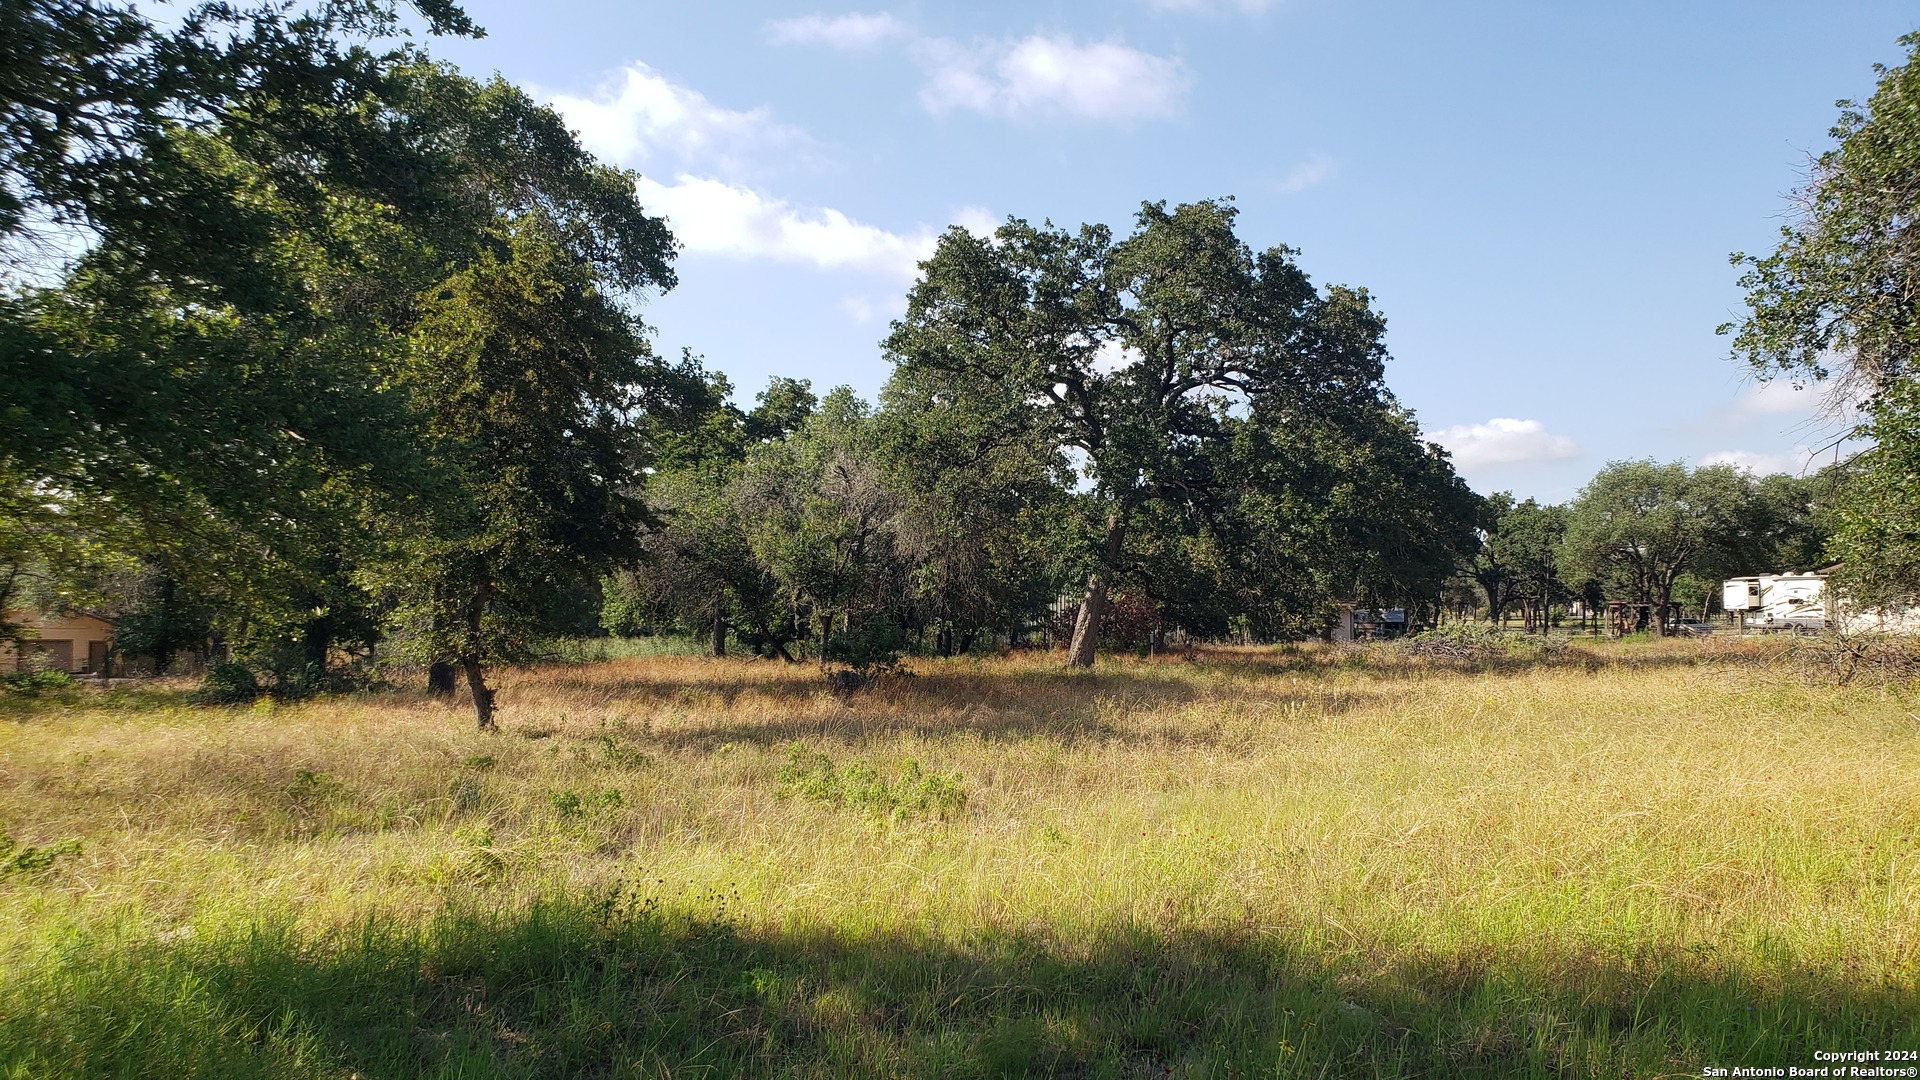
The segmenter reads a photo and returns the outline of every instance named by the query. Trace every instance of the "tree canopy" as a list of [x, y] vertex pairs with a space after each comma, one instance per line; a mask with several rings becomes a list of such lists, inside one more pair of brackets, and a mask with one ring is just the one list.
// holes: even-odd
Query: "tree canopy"
[[[1358, 450], [1366, 429], [1395, 408], [1384, 384], [1384, 323], [1363, 289], [1316, 289], [1285, 246], [1256, 253], [1234, 235], [1235, 208], [1226, 201], [1206, 201], [1169, 208], [1163, 203], [1143, 203], [1133, 234], [1117, 241], [1105, 226], [1083, 225], [1077, 232], [1011, 219], [987, 239], [956, 228], [944, 235], [885, 345], [897, 373], [931, 409], [970, 413], [969, 426], [1010, 439], [1037, 433], [1052, 450], [1072, 456], [1081, 473], [1079, 562], [1086, 580], [1069, 657], [1074, 665], [1092, 664], [1107, 596], [1118, 580], [1140, 569], [1140, 553], [1159, 543], [1139, 533], [1148, 526], [1212, 533], [1259, 484], [1245, 467], [1225, 468], [1236, 443], [1242, 455], [1303, 446], [1306, 438], [1262, 436], [1299, 424], [1345, 438], [1344, 450]], [[1408, 462], [1452, 476], [1436, 450], [1415, 445]]]
[[1721, 327], [1733, 335], [1734, 354], [1761, 376], [1826, 382], [1830, 411], [1837, 417], [1857, 408], [1865, 415], [1851, 433], [1872, 444], [1852, 461], [1834, 498], [1836, 530], [1830, 553], [1842, 562], [1840, 578], [1860, 601], [1887, 604], [1920, 602], [1920, 503], [1911, 498], [1913, 462], [1920, 456], [1915, 415], [1920, 331], [1920, 157], [1920, 33], [1900, 39], [1909, 52], [1905, 65], [1877, 68], [1878, 86], [1864, 106], [1846, 101], [1831, 134], [1838, 144], [1817, 158], [1775, 252], [1762, 256], [1735, 255], [1750, 312], [1742, 322]]

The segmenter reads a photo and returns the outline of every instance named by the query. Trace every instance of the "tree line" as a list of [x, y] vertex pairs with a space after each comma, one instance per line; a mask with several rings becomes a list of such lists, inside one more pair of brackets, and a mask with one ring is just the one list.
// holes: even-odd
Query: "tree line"
[[1724, 578], [1762, 573], [1824, 568], [1843, 471], [1832, 467], [1809, 475], [1756, 475], [1728, 464], [1689, 466], [1648, 460], [1614, 462], [1605, 467], [1566, 505], [1545, 505], [1498, 492], [1483, 502], [1478, 550], [1453, 588], [1456, 610], [1480, 612], [1501, 624], [1518, 607], [1529, 629], [1546, 629], [1554, 606], [1578, 602], [1594, 612], [1611, 599], [1638, 604], [1629, 630], [1666, 630], [1669, 613], [1708, 619], [1718, 608]]
[[[343, 658], [380, 653], [426, 666], [440, 689], [463, 677], [480, 727], [494, 723], [487, 668], [533, 656], [553, 635], [697, 630], [713, 647], [869, 668], [911, 650], [950, 654], [1024, 639], [1055, 622], [1071, 663], [1166, 633], [1271, 640], [1325, 633], [1343, 604], [1410, 606], [1437, 617], [1471, 581], [1492, 610], [1590, 588], [1669, 599], [1732, 558], [1797, 558], [1822, 544], [1826, 483], [1634, 462], [1612, 467], [1565, 509], [1474, 495], [1386, 386], [1385, 320], [1364, 288], [1315, 285], [1287, 246], [1255, 250], [1236, 235], [1232, 200], [1144, 204], [1128, 232], [1010, 220], [986, 237], [955, 228], [940, 238], [882, 347], [894, 370], [876, 401], [777, 377], [746, 408], [698, 355], [657, 356], [634, 301], [676, 284], [671, 229], [637, 202], [633, 174], [594, 161], [555, 113], [504, 80], [476, 81], [433, 59], [405, 32], [481, 33], [446, 0], [328, 0], [311, 9], [199, 4], [165, 26], [103, 0], [22, 0], [0, 18], [0, 241], [7, 253], [0, 323], [0, 608], [82, 609], [114, 616], [116, 648], [164, 662], [179, 651], [227, 652], [289, 694], [326, 684]], [[1646, 499], [1644, 534], [1596, 505]], [[1883, 446], [1897, 426], [1876, 412]]]

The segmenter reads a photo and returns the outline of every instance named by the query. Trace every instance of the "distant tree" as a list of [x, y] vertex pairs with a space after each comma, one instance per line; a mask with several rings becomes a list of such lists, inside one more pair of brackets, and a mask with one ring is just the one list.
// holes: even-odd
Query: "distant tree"
[[1332, 567], [1348, 566], [1338, 581], [1340, 592], [1377, 606], [1392, 600], [1436, 616], [1444, 583], [1473, 556], [1479, 542], [1473, 528], [1477, 501], [1440, 446], [1420, 440], [1414, 416], [1397, 406], [1364, 412], [1329, 431], [1340, 498], [1328, 549], [1339, 558], [1319, 557]]
[[819, 407], [819, 399], [812, 391], [811, 380], [774, 376], [767, 387], [756, 395], [756, 406], [744, 416], [742, 428], [745, 438], [750, 441], [776, 441], [798, 431]]
[[1720, 553], [1720, 559], [1702, 565], [1703, 572], [1716, 579], [1768, 571], [1816, 569], [1829, 561], [1827, 549], [1833, 532], [1836, 493], [1845, 480], [1846, 470], [1831, 467], [1803, 477], [1780, 472], [1751, 478], [1743, 511], [1740, 537]]
[[1591, 580], [1602, 582], [1610, 596], [1653, 604], [1661, 612], [1674, 598], [1674, 586], [1684, 572], [1715, 560], [1728, 546], [1741, 542], [1750, 479], [1730, 465], [1709, 465], [1690, 471], [1683, 463], [1657, 464], [1649, 460], [1613, 462], [1600, 471], [1567, 506], [1559, 560], [1560, 572], [1575, 583]]
[[1486, 544], [1512, 572], [1514, 596], [1527, 600], [1529, 628], [1546, 632], [1548, 612], [1552, 605], [1572, 595], [1559, 574], [1559, 556], [1567, 530], [1568, 515], [1565, 507], [1542, 505], [1530, 498], [1514, 505], [1503, 514]]
[[871, 408], [843, 386], [830, 393], [820, 406], [788, 439], [751, 446], [739, 481], [737, 503], [754, 557], [789, 595], [793, 616], [810, 622], [820, 660], [824, 663], [836, 634], [852, 634], [868, 621], [896, 622], [906, 593], [906, 567], [913, 554], [900, 551], [904, 499], [888, 485], [876, 459]]
[[200, 593], [159, 566], [149, 562], [126, 576], [117, 592], [114, 614], [113, 648], [124, 658], [147, 657], [155, 674], [165, 674], [179, 654], [200, 654], [204, 658], [215, 632], [213, 598]]
[[1468, 570], [1485, 597], [1489, 619], [1498, 624], [1502, 622], [1507, 608], [1512, 601], [1516, 585], [1516, 568], [1509, 563], [1510, 552], [1504, 545], [1496, 547], [1492, 542], [1499, 533], [1501, 521], [1514, 509], [1515, 500], [1511, 492], [1497, 492], [1481, 501], [1476, 526], [1481, 542]]
[[1236, 408], [1337, 418], [1382, 407], [1383, 323], [1364, 291], [1336, 287], [1317, 292], [1284, 246], [1255, 254], [1233, 235], [1234, 209], [1225, 202], [1199, 202], [1168, 210], [1164, 203], [1143, 204], [1134, 234], [1117, 242], [1104, 226], [1084, 226], [1076, 233], [1011, 219], [988, 240], [955, 228], [943, 236], [885, 345], [898, 370], [942, 372], [1008, 431], [1042, 431], [1055, 449], [1078, 456], [1088, 484], [1084, 541], [1085, 588], [1068, 662], [1082, 667], [1093, 663], [1107, 593], [1134, 566], [1141, 515], [1153, 507], [1204, 502], [1220, 489], [1222, 478], [1208, 473], [1205, 449], [1229, 438], [1226, 421]]
[[1779, 248], [1765, 256], [1734, 255], [1750, 311], [1745, 321], [1720, 328], [1734, 334], [1733, 353], [1764, 378], [1826, 381], [1831, 412], [1860, 407], [1866, 417], [1852, 434], [1871, 440], [1873, 447], [1856, 458], [1835, 495], [1833, 554], [1842, 560], [1841, 581], [1860, 598], [1884, 603], [1920, 601], [1920, 502], [1911, 498], [1913, 463], [1920, 458], [1920, 424], [1912, 411], [1920, 405], [1920, 302], [1920, 166], [1920, 33], [1901, 38], [1908, 62], [1891, 69], [1877, 66], [1878, 86], [1864, 107], [1846, 101], [1831, 135], [1839, 144], [1816, 159], [1793, 221], [1782, 228]]
[[681, 396], [685, 413], [649, 430], [656, 470], [646, 485], [646, 501], [658, 524], [646, 531], [639, 560], [607, 578], [604, 624], [622, 633], [673, 626], [700, 628], [709, 634], [712, 655], [725, 655], [729, 630], [751, 647], [794, 661], [788, 647], [796, 635], [781, 587], [752, 549], [750, 523], [742, 507], [742, 473], [749, 448], [781, 440], [803, 427], [819, 404], [808, 381], [774, 377], [756, 399], [755, 409], [744, 413], [728, 400], [732, 389], [723, 376], [707, 373], [688, 355], [678, 369], [690, 386]]
[[1560, 573], [1560, 553], [1566, 529], [1566, 511], [1563, 507], [1541, 504], [1531, 498], [1517, 503], [1510, 492], [1500, 492], [1483, 500], [1479, 529], [1480, 546], [1469, 565], [1487, 600], [1490, 616], [1496, 623], [1503, 621], [1506, 610], [1516, 601], [1527, 600], [1531, 611], [1542, 612], [1549, 604], [1573, 595]]

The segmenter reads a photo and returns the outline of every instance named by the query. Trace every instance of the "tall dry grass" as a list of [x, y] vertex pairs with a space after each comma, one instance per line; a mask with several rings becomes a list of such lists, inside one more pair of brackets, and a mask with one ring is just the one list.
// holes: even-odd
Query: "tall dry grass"
[[[80, 852], [0, 878], [1, 1071], [78, 1074], [150, 1064], [237, 1075], [727, 1074], [1696, 1075], [1708, 1065], [1810, 1063], [1813, 1050], [1920, 1044], [1920, 721], [1910, 689], [1812, 685], [1708, 643], [1589, 646], [1471, 669], [1384, 650], [1225, 650], [1069, 672], [1047, 655], [930, 663], [843, 700], [809, 667], [668, 657], [511, 672], [500, 680], [501, 735], [475, 735], [458, 708], [404, 693], [232, 710], [187, 707], [161, 693], [12, 703], [0, 730], [0, 825], [22, 846], [77, 839]], [[794, 748], [867, 786], [842, 799], [795, 782]], [[922, 777], [957, 774], [966, 801], [934, 811], [902, 795]], [[357, 995], [386, 1003], [366, 1017], [338, 1011]], [[123, 1037], [142, 1016], [158, 1043]], [[293, 986], [330, 987], [322, 1002], [298, 997]]]

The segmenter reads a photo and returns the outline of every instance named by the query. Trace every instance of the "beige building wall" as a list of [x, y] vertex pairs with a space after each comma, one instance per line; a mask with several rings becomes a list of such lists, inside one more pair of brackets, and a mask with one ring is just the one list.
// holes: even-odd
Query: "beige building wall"
[[0, 643], [0, 671], [13, 671], [38, 666], [74, 673], [95, 672], [104, 663], [113, 628], [106, 620], [84, 615], [46, 615], [30, 612], [6, 612], [7, 621], [23, 625], [37, 637], [22, 648]]

